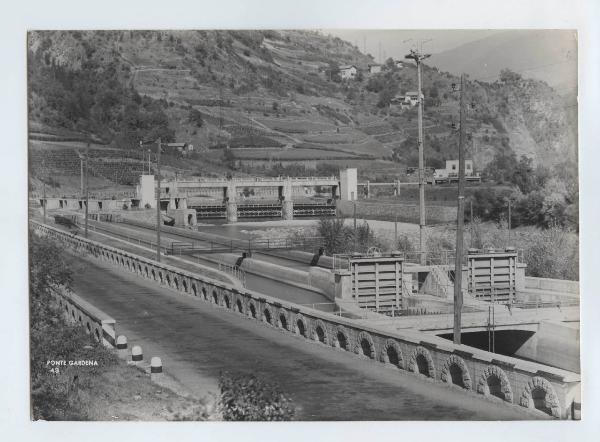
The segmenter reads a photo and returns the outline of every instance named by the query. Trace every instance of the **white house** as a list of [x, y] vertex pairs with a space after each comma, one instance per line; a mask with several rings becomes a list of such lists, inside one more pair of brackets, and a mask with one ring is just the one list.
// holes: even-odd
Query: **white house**
[[344, 80], [354, 79], [357, 74], [358, 70], [355, 65], [345, 65], [339, 67], [340, 75], [341, 79]]
[[[457, 160], [446, 160], [446, 165], [445, 169], [435, 169], [434, 176], [435, 179], [445, 179], [458, 177], [459, 161]], [[473, 160], [465, 160], [465, 176], [469, 177], [474, 175], [473, 164]]]
[[[414, 91], [410, 91], [405, 94], [405, 100], [404, 100], [406, 104], [410, 104], [410, 106], [414, 106], [418, 104], [419, 100], [418, 98], [419, 96], [418, 92]], [[424, 96], [421, 92], [421, 99], [424, 99]]]
[[379, 64], [369, 64], [368, 66], [370, 75], [371, 74], [375, 74], [381, 72], [382, 68], [383, 67]]

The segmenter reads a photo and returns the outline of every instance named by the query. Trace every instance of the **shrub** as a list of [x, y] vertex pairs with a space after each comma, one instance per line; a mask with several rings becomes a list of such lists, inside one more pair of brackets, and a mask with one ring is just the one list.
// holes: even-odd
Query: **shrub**
[[220, 396], [219, 401], [220, 410], [225, 421], [288, 421], [293, 419], [295, 412], [294, 406], [290, 399], [286, 396], [274, 385], [266, 383], [252, 375], [235, 375], [226, 372], [221, 374], [219, 381]]
[[395, 249], [399, 251], [407, 253], [415, 251], [415, 247], [411, 240], [410, 239], [407, 234], [403, 234], [398, 237], [398, 238], [395, 245]]

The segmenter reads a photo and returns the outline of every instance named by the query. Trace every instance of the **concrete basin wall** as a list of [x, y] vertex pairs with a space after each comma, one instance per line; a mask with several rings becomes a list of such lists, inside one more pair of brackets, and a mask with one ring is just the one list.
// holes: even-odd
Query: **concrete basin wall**
[[495, 354], [463, 345], [456, 345], [449, 341], [417, 331], [381, 329], [356, 321], [277, 299], [246, 289], [239, 288], [201, 275], [192, 273], [92, 241], [31, 220], [32, 226], [39, 232], [64, 242], [76, 250], [109, 263], [186, 295], [196, 297], [217, 307], [231, 310], [245, 317], [260, 321], [266, 326], [278, 328], [285, 333], [293, 333], [331, 348], [335, 351], [348, 351], [361, 358], [371, 359], [376, 363], [383, 363], [443, 383], [497, 400], [529, 408], [541, 405], [550, 416], [564, 419], [569, 418], [572, 404], [579, 401], [580, 376], [575, 373], [515, 358]]

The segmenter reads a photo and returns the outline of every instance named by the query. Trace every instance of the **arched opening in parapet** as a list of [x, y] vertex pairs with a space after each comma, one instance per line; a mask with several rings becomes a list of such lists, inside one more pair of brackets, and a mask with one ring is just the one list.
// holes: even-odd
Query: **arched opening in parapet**
[[336, 336], [336, 337], [339, 349], [340, 348], [346, 350], [348, 350], [348, 341], [344, 333], [340, 331], [339, 330]]
[[419, 353], [416, 357], [416, 362], [419, 375], [420, 374], [427, 376], [429, 376], [429, 364], [427, 360], [424, 355], [420, 354]]
[[194, 296], [197, 297], [198, 293], [197, 295], [197, 289], [195, 284], [193, 284], [192, 287], [192, 291]]
[[448, 368], [452, 384], [457, 385], [464, 388], [466, 387], [463, 380], [463, 372], [461, 368], [458, 364], [451, 364]]
[[183, 288], [184, 292], [186, 292], [187, 294], [188, 288], [186, 280], [183, 280], [182, 283]]
[[398, 367], [400, 366], [400, 359], [398, 353], [394, 347], [390, 345], [390, 346], [387, 347], [386, 352], [387, 358], [389, 363]]
[[178, 290], [179, 290], [179, 283], [177, 278], [174, 278], [173, 280], [175, 289]]
[[95, 332], [95, 336], [97, 341], [100, 341], [100, 335], [98, 329], [96, 329]]
[[205, 287], [202, 287], [201, 292], [202, 290], [202, 295], [204, 300], [207, 301], [208, 299], [207, 291]]
[[218, 295], [216, 291], [217, 290], [213, 290], [212, 296], [213, 302], [214, 304], [218, 304]]
[[242, 303], [240, 299], [238, 299], [236, 303], [237, 309], [239, 313], [243, 313], [243, 307]]
[[142, 274], [142, 269], [141, 264], [138, 264], [138, 273], [141, 274]]
[[86, 325], [88, 335], [90, 332], [91, 334], [91, 327], [89, 321]]
[[194, 224], [193, 223], [193, 216], [192, 214], [188, 214], [187, 220], [187, 224], [190, 225]]
[[223, 300], [224, 298], [224, 304], [227, 309], [231, 308], [230, 307], [230, 300], [228, 295], [224, 295]]
[[151, 271], [152, 279], [156, 281], [156, 274], [154, 270], [154, 269]]
[[250, 313], [252, 318], [256, 319], [256, 309], [254, 305], [252, 304], [251, 303], [249, 307]]
[[288, 326], [287, 319], [283, 313], [281, 313], [279, 319], [280, 325], [281, 323], [281, 328], [288, 330]]
[[494, 374], [492, 374], [487, 377], [486, 382], [489, 389], [489, 394], [496, 397], [506, 401], [506, 397], [502, 389], [501, 381], [499, 377]]
[[360, 342], [360, 348], [363, 355], [369, 357], [369, 358], [373, 358], [373, 349], [371, 344], [368, 339], [363, 338]]
[[320, 342], [325, 343], [325, 332], [321, 326], [319, 324], [315, 329], [315, 334], [316, 340], [318, 340]]
[[149, 276], [149, 272], [147, 266], [146, 265], [144, 269], [145, 271], [145, 275], [147, 279]]
[[159, 271], [159, 278], [161, 285], [164, 282], [163, 277], [163, 276], [162, 272]]
[[552, 411], [547, 402], [547, 392], [543, 388], [537, 387], [531, 391], [531, 397], [533, 401], [533, 407], [549, 415], [552, 415]]
[[121, 257], [120, 261], [122, 266], [126, 265], [125, 264], [124, 259]]
[[272, 320], [271, 313], [268, 308], [264, 309], [263, 314], [264, 319], [268, 324], [272, 324]]
[[83, 316], [79, 315], [79, 322], [82, 323], [82, 317]]
[[167, 274], [166, 277], [166, 282], [168, 286], [171, 286], [171, 279], [169, 274]]
[[298, 334], [302, 335], [300, 336], [306, 337], [306, 329], [304, 323], [301, 319], [298, 319], [297, 322], [297, 328]]
[[73, 320], [75, 320], [75, 313], [73, 309], [71, 312], [71, 317], [72, 315]]

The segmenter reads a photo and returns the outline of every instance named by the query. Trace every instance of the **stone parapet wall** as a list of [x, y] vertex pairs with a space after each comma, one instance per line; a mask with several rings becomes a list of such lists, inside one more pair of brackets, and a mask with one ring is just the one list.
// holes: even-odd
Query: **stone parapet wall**
[[113, 348], [116, 346], [116, 336], [115, 325], [116, 321], [105, 313], [95, 307], [72, 292], [66, 289], [63, 289], [53, 292], [54, 299], [60, 310], [62, 311], [68, 322], [80, 325], [85, 328], [87, 333], [92, 335], [97, 341], [108, 347]]
[[480, 350], [415, 331], [394, 331], [375, 328], [363, 322], [341, 317], [270, 297], [247, 289], [238, 288], [226, 283], [186, 271], [95, 242], [31, 220], [32, 226], [39, 232], [64, 242], [76, 250], [85, 253], [94, 258], [111, 263], [125, 270], [181, 293], [235, 312], [286, 332], [293, 333], [340, 351], [349, 351], [359, 357], [387, 364], [447, 384], [501, 401], [531, 408], [540, 403], [539, 397], [541, 391], [543, 406], [556, 418], [569, 418], [569, 412], [572, 402], [579, 401], [580, 375], [540, 364]]

